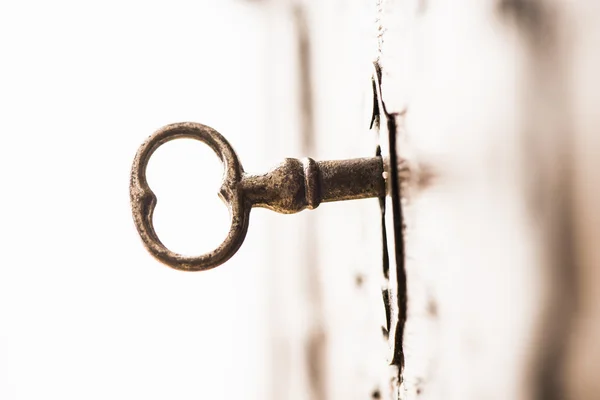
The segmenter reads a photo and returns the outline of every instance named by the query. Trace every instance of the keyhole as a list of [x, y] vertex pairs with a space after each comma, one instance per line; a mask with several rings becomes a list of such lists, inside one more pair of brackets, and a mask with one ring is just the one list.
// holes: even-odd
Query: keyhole
[[223, 167], [217, 155], [206, 145], [196, 140], [188, 139], [170, 141], [158, 148], [149, 161], [146, 174], [148, 183], [158, 199], [153, 218], [155, 231], [163, 244], [173, 251], [186, 256], [196, 256], [207, 253], [217, 248], [224, 240], [229, 230], [230, 220], [227, 207], [218, 196], [223, 176]]

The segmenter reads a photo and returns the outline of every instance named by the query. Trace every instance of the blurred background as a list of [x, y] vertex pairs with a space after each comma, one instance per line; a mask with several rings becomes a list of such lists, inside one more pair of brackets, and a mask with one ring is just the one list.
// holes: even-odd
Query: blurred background
[[[229, 138], [246, 164], [266, 169], [268, 143], [265, 131], [267, 99], [259, 94], [266, 88], [266, 17], [244, 2], [225, 1], [125, 2], [26, 1], [0, 3], [1, 125], [4, 144], [0, 151], [2, 186], [2, 255], [0, 274], [0, 399], [119, 399], [265, 398], [270, 354], [266, 340], [268, 295], [264, 282], [268, 245], [261, 239], [266, 223], [256, 220], [248, 239], [251, 243], [228, 267], [203, 274], [181, 274], [155, 262], [144, 250], [132, 223], [128, 197], [128, 175], [135, 151], [150, 133], [169, 122], [192, 120], [214, 126]], [[208, 148], [188, 140], [165, 145], [153, 159], [147, 175], [160, 200], [154, 220], [162, 239], [175, 250], [193, 254], [208, 251], [219, 243], [228, 229], [228, 212], [216, 195], [220, 179], [220, 162]]]
[[[315, 137], [315, 117], [325, 129], [334, 128], [348, 139], [323, 154], [329, 159], [374, 155], [374, 138], [368, 134], [371, 61], [348, 62], [349, 49], [365, 45], [356, 40], [334, 49], [335, 37], [347, 35], [332, 23], [315, 50], [322, 55], [310, 58], [305, 17], [299, 2], [195, 1], [107, 1], [100, 3], [68, 1], [0, 1], [0, 127], [4, 145], [0, 146], [0, 222], [0, 399], [208, 399], [323, 398], [328, 351], [347, 353], [344, 328], [335, 333], [338, 350], [326, 348], [323, 321], [326, 310], [322, 310], [322, 282], [316, 271], [317, 242], [310, 241], [318, 227], [305, 215], [280, 216], [264, 210], [254, 210], [245, 244], [227, 265], [205, 273], [181, 273], [157, 263], [144, 249], [132, 222], [128, 189], [129, 171], [137, 148], [154, 130], [172, 122], [195, 121], [214, 127], [231, 142], [248, 172], [263, 173], [285, 157], [320, 156]], [[148, 182], [159, 198], [154, 219], [158, 235], [169, 248], [185, 254], [199, 254], [215, 248], [228, 232], [229, 214], [217, 195], [222, 169], [216, 156], [200, 142], [182, 140], [166, 144], [155, 153], [148, 168]], [[338, 306], [346, 304], [355, 283], [350, 274], [367, 266], [366, 259], [380, 260], [379, 225], [375, 223], [349, 243], [339, 238], [322, 242], [333, 254], [366, 238], [373, 244], [353, 254], [353, 263], [338, 268], [348, 270], [348, 281], [329, 295]], [[372, 214], [378, 222], [379, 205], [372, 199], [367, 206], [353, 205], [339, 208], [321, 222], [332, 234]], [[350, 92], [327, 91], [325, 115], [314, 115], [308, 79], [317, 79], [334, 89], [353, 81]], [[361, 6], [342, 7], [343, 15], [371, 27], [360, 15]], [[357, 309], [351, 323], [358, 325], [371, 318], [368, 305]], [[348, 104], [359, 111], [340, 124], [330, 125]], [[377, 323], [368, 331], [377, 346], [383, 345]], [[310, 75], [311, 62], [327, 66], [322, 75]], [[377, 282], [371, 282], [378, 311], [381, 300]], [[339, 369], [331, 378], [344, 380], [352, 376]], [[346, 63], [346, 78], [338, 73]], [[368, 154], [360, 147], [368, 142]]]

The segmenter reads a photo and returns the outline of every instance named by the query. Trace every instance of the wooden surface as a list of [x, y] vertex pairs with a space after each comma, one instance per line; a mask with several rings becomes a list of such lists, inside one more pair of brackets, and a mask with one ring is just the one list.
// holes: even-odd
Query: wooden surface
[[[288, 235], [273, 251], [271, 281], [272, 287], [272, 399], [368, 399], [383, 395], [389, 385], [386, 342], [381, 332], [385, 319], [381, 291], [382, 285], [380, 215], [378, 200], [370, 200], [320, 205], [316, 210], [286, 217], [273, 216], [273, 223], [278, 225], [277, 238]], [[308, 156], [318, 159], [339, 159], [374, 156], [377, 141], [375, 133], [369, 130], [372, 96], [371, 82], [372, 62], [376, 48], [374, 19], [377, 8], [370, 2], [343, 2], [335, 1], [309, 2], [274, 1], [267, 3], [269, 31], [268, 40], [271, 60], [267, 93], [270, 97], [272, 116], [270, 129], [273, 139], [270, 145], [275, 153], [286, 156]]]
[[593, 2], [515, 1], [402, 2], [389, 0], [382, 3], [380, 18], [383, 34], [380, 43], [380, 61], [383, 72], [383, 98], [388, 109], [399, 113], [400, 138], [397, 150], [411, 170], [411, 180], [405, 184], [406, 264], [408, 279], [408, 315], [404, 345], [406, 358], [401, 397], [431, 399], [592, 399], [600, 396], [597, 380], [598, 345], [590, 338], [598, 336], [598, 255], [597, 250], [598, 214], [594, 206], [598, 199], [598, 114], [592, 110], [598, 99], [597, 58], [591, 48], [598, 45], [598, 30], [591, 22], [600, 10]]
[[378, 205], [371, 201], [329, 205], [277, 225], [302, 245], [284, 245], [274, 252], [273, 343], [273, 399], [594, 399], [599, 397], [600, 317], [598, 237], [600, 233], [600, 191], [598, 85], [600, 31], [597, 27], [600, 5], [589, 2], [503, 0], [440, 2], [420, 0], [298, 1], [269, 1], [271, 27], [269, 51], [273, 58], [270, 80], [273, 132], [287, 132], [273, 143], [293, 156], [340, 158], [370, 156], [378, 139], [375, 131], [370, 131], [373, 61], [382, 68], [382, 98], [398, 129], [397, 150], [406, 179], [402, 183], [408, 312], [403, 344], [405, 365], [400, 378], [388, 364], [391, 355], [380, 330], [386, 324], [381, 293], [387, 286], [381, 272], [381, 237]]

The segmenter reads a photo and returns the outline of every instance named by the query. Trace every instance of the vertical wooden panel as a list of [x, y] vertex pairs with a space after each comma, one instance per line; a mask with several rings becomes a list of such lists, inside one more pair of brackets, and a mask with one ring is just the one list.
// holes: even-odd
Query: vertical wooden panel
[[567, 79], [570, 99], [573, 138], [574, 184], [573, 214], [575, 223], [575, 248], [577, 256], [577, 269], [575, 273], [576, 297], [577, 305], [573, 323], [570, 329], [569, 343], [565, 374], [568, 397], [574, 399], [596, 399], [600, 394], [600, 381], [597, 376], [600, 369], [600, 347], [597, 342], [600, 336], [600, 247], [597, 242], [600, 237], [600, 214], [598, 206], [600, 202], [600, 114], [598, 110], [600, 87], [598, 75], [600, 68], [600, 55], [597, 50], [600, 43], [600, 30], [597, 22], [600, 17], [600, 6], [596, 1], [570, 3], [565, 20], [569, 23], [571, 41], [566, 56], [568, 63]]
[[[289, 6], [283, 19], [278, 15], [279, 33], [303, 25], [304, 38], [289, 30], [278, 49], [291, 45], [297, 53], [285, 53], [293, 72], [275, 74], [277, 104], [274, 131], [288, 130], [309, 141], [297, 143], [296, 150], [321, 158], [342, 158], [367, 155], [375, 147], [373, 133], [368, 134], [371, 64], [375, 60], [382, 69], [382, 99], [397, 128], [397, 150], [406, 179], [402, 181], [408, 317], [404, 337], [405, 367], [399, 389], [385, 361], [385, 344], [377, 327], [384, 325], [379, 228], [373, 222], [379, 218], [375, 202], [326, 205], [282, 229], [305, 245], [303, 251], [288, 243], [277, 251], [291, 270], [276, 272], [285, 283], [277, 290], [278, 314], [284, 317], [277, 329], [278, 354], [287, 360], [276, 397], [331, 399], [397, 398], [452, 399], [593, 399], [600, 390], [595, 374], [598, 355], [593, 341], [600, 335], [597, 260], [599, 214], [594, 210], [599, 198], [596, 154], [599, 150], [596, 73], [600, 66], [594, 52], [599, 37], [595, 22], [600, 6], [582, 2], [508, 0], [496, 1], [461, 0], [457, 2], [381, 0], [345, 2], [327, 1], [272, 2]], [[301, 271], [307, 259], [316, 275]]]
[[596, 113], [592, 112], [597, 96], [597, 58], [590, 49], [599, 37], [591, 22], [599, 9], [589, 3], [567, 3], [560, 1], [462, 1], [450, 3], [427, 1], [402, 2], [390, 0], [382, 2], [380, 60], [383, 71], [383, 99], [389, 111], [398, 112], [399, 138], [397, 150], [410, 170], [410, 179], [403, 185], [409, 310], [404, 346], [406, 357], [402, 398], [450, 399], [594, 398], [598, 395], [591, 338], [598, 335], [597, 258], [594, 241], [598, 224], [594, 204], [598, 198], [595, 155], [599, 150]]
[[[303, 278], [299, 285], [305, 285], [300, 294], [304, 315], [303, 358], [305, 379], [302, 394], [294, 394], [295, 398], [326, 399], [361, 399], [382, 397], [387, 391], [386, 344], [381, 333], [381, 327], [384, 323], [384, 310], [381, 294], [381, 240], [379, 206], [376, 199], [364, 201], [321, 205], [318, 209], [307, 214], [302, 229], [308, 235], [303, 240], [308, 246], [294, 267], [302, 269], [295, 275]], [[304, 29], [305, 38], [296, 37], [298, 77], [286, 85], [302, 82], [295, 97], [301, 102], [293, 104], [308, 121], [298, 122], [296, 129], [304, 127], [304, 138], [313, 133], [299, 149], [305, 155], [321, 159], [335, 159], [370, 156], [375, 154], [376, 136], [369, 130], [372, 96], [371, 73], [375, 49], [374, 4], [369, 1], [342, 2], [330, 0], [290, 2], [296, 28]], [[309, 276], [313, 267], [317, 276]]]
[[[307, 271], [305, 267], [309, 259], [305, 239], [309, 215], [305, 213], [287, 216], [278, 215], [266, 210], [255, 210], [275, 228], [267, 239], [271, 245], [271, 256], [269, 268], [271, 333], [270, 342], [271, 386], [270, 399], [306, 400], [313, 397], [309, 368], [307, 347], [315, 325], [310, 287], [307, 288]], [[267, 63], [268, 87], [264, 88], [269, 106], [268, 142], [263, 145], [271, 150], [268, 164], [274, 165], [286, 157], [301, 157], [303, 145], [303, 120], [301, 98], [298, 34], [292, 2], [283, 1], [264, 2], [267, 28], [266, 44], [269, 59]]]
[[[384, 398], [389, 382], [387, 376], [386, 345], [380, 329], [385, 324], [383, 302], [381, 297], [382, 271], [381, 239], [379, 206], [376, 199], [362, 201], [322, 205], [313, 212], [319, 271], [323, 289], [324, 325], [327, 338], [326, 367], [326, 399], [357, 399]], [[376, 153], [376, 136], [369, 128], [372, 106], [372, 88], [371, 84], [372, 62], [375, 52], [375, 28], [372, 22], [375, 16], [375, 5], [369, 1], [330, 1], [305, 1], [307, 24], [312, 41], [313, 97], [314, 104], [315, 156], [324, 159], [335, 159], [370, 156]]]

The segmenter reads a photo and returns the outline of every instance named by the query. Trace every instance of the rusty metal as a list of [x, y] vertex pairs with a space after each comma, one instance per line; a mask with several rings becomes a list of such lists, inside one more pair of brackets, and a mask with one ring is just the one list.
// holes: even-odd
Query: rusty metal
[[[407, 285], [405, 265], [404, 220], [402, 202], [404, 185], [411, 180], [411, 170], [404, 165], [404, 161], [399, 156], [398, 151], [400, 147], [397, 142], [401, 136], [398, 127], [398, 120], [402, 114], [389, 113], [384, 103], [381, 91], [381, 81], [382, 71], [376, 62], [373, 73], [373, 92], [374, 104], [372, 126], [379, 134], [381, 151], [388, 161], [386, 165], [386, 173], [395, 179], [388, 179], [388, 196], [381, 202], [383, 217], [384, 259], [383, 266], [384, 283], [383, 296], [386, 319], [386, 328], [383, 332], [389, 344], [388, 360], [395, 370], [396, 382], [402, 382], [402, 375], [404, 364], [404, 328], [407, 316]], [[418, 175], [413, 173], [413, 178]]]
[[[130, 185], [130, 195], [133, 218], [139, 234], [146, 248], [156, 259], [173, 268], [186, 271], [198, 271], [211, 269], [227, 261], [240, 247], [247, 232], [251, 207], [261, 207], [285, 214], [291, 214], [307, 209], [314, 209], [324, 202], [360, 199], [386, 196], [383, 159], [376, 157], [331, 161], [316, 161], [310, 158], [300, 159], [288, 158], [264, 175], [247, 175], [228, 141], [214, 129], [198, 123], [185, 122], [168, 125], [160, 129], [147, 139], [138, 150], [133, 163]], [[211, 252], [198, 256], [186, 256], [172, 252], [161, 243], [153, 227], [152, 216], [157, 200], [146, 181], [146, 167], [154, 151], [164, 143], [179, 138], [191, 138], [206, 143], [218, 156], [224, 164], [224, 175], [219, 195], [229, 208], [231, 223], [230, 230], [224, 242]]]

